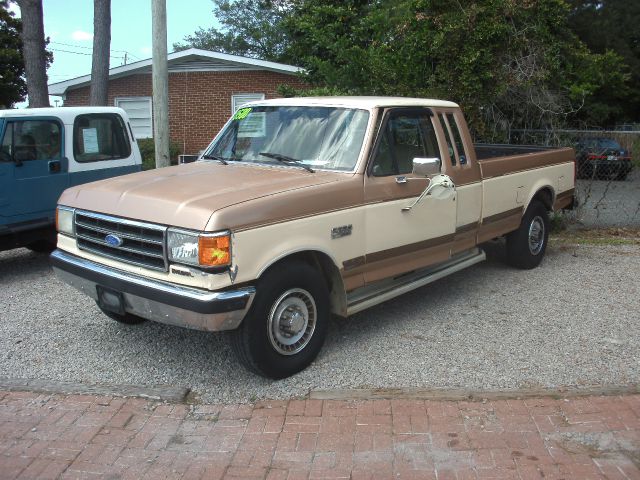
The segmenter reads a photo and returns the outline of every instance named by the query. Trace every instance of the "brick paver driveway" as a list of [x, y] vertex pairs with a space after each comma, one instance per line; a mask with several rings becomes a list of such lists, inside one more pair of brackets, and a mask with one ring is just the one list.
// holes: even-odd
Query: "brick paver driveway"
[[640, 395], [464, 402], [389, 400], [350, 401], [304, 400], [264, 402], [253, 405], [193, 405], [160, 403], [137, 398], [39, 394], [26, 392], [0, 392], [0, 479], [94, 479], [299, 479], [332, 478], [371, 479], [569, 479], [640, 479]]

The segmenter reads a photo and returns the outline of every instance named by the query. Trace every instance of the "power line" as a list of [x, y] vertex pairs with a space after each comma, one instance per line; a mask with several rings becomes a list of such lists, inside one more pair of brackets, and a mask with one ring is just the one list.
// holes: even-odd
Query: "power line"
[[[59, 45], [76, 48], [81, 49], [93, 50], [93, 47], [71, 44], [62, 42], [50, 41], [49, 44]], [[127, 51], [122, 50], [110, 49], [110, 52], [115, 52], [124, 53], [133, 58], [136, 59], [140, 60], [139, 57], [138, 57]], [[121, 57], [114, 57], [117, 58], [123, 58]], [[63, 51], [65, 50], [61, 50], [59, 51]]]
[[[51, 50], [55, 52], [59, 52], [75, 54], [80, 55], [88, 56], [92, 56], [93, 54], [92, 53], [76, 52], [62, 49], [52, 48]], [[112, 58], [124, 59], [124, 56], [109, 55], [111, 59]]]

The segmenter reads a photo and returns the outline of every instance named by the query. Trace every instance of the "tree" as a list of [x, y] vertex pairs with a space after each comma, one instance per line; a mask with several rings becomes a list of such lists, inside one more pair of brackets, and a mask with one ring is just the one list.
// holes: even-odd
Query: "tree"
[[462, 0], [455, 2], [444, 0], [297, 0], [284, 24], [291, 42], [288, 53], [295, 63], [306, 68], [309, 80], [316, 85], [329, 85], [348, 93], [419, 96], [451, 99], [463, 105], [473, 130], [488, 139], [499, 138], [507, 128], [553, 128], [573, 120], [585, 101], [607, 82], [619, 86], [625, 83], [622, 75], [612, 75], [609, 80], [593, 74], [599, 68], [615, 69], [620, 66], [619, 58], [611, 54], [594, 55], [571, 33], [567, 23], [569, 8], [563, 0], [541, 0], [534, 2], [516, 2], [512, 0]]
[[184, 38], [184, 43], [174, 43], [173, 48], [177, 51], [192, 47], [225, 53], [250, 57], [273, 61], [286, 61], [285, 52], [288, 42], [282, 26], [282, 22], [288, 11], [288, 2], [280, 0], [214, 0], [214, 15], [221, 25], [221, 28], [200, 29], [193, 34]]
[[624, 66], [616, 71], [606, 68], [593, 73], [607, 78], [611, 75], [627, 75], [629, 80], [622, 89], [609, 82], [605, 83], [592, 98], [588, 100], [583, 117], [586, 122], [601, 125], [613, 124], [617, 121], [638, 121], [640, 117], [640, 33], [637, 26], [640, 22], [640, 2], [624, 0], [587, 1], [582, 0], [572, 0], [569, 23], [572, 29], [591, 51], [602, 55], [614, 53], [622, 58]]
[[94, 0], [94, 31], [93, 44], [92, 67], [89, 105], [106, 106], [108, 103], [108, 90], [110, 49], [111, 5], [111, 0]]
[[0, 0], [0, 108], [10, 108], [16, 103], [24, 100], [27, 93], [27, 87], [24, 78], [24, 63], [22, 55], [22, 42], [20, 37], [21, 25], [20, 19], [15, 19], [13, 13], [8, 11], [8, 0]]
[[42, 0], [17, 0], [21, 11], [23, 54], [29, 102], [29, 107], [50, 107], [48, 92], [46, 70], [47, 66], [46, 41], [44, 35]]

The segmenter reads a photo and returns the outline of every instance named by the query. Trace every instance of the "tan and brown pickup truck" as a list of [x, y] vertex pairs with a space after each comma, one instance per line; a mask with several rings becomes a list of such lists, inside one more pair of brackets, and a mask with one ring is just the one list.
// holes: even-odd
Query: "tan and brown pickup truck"
[[57, 214], [58, 248], [50, 258], [59, 277], [93, 298], [106, 315], [127, 325], [149, 320], [207, 331], [234, 330], [233, 343], [241, 363], [254, 372], [273, 378], [287, 377], [310, 365], [322, 347], [330, 314], [345, 317], [482, 261], [486, 257], [478, 244], [505, 235], [508, 263], [524, 270], [539, 265], [546, 250], [549, 228], [548, 213], [573, 204], [575, 170], [573, 150], [490, 145], [474, 146], [460, 108], [452, 102], [423, 99], [381, 97], [281, 98], [251, 103], [238, 110], [212, 142], [198, 162], [101, 181], [68, 189], [60, 198]]

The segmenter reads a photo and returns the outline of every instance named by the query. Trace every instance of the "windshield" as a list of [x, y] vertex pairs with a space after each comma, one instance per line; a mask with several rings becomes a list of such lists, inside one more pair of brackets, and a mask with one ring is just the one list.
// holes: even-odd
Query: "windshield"
[[239, 109], [221, 133], [217, 140], [204, 156], [223, 160], [265, 164], [284, 163], [292, 166], [297, 163], [318, 169], [349, 171], [354, 170], [361, 148], [369, 117], [368, 111], [355, 109], [307, 106], [258, 106]]

